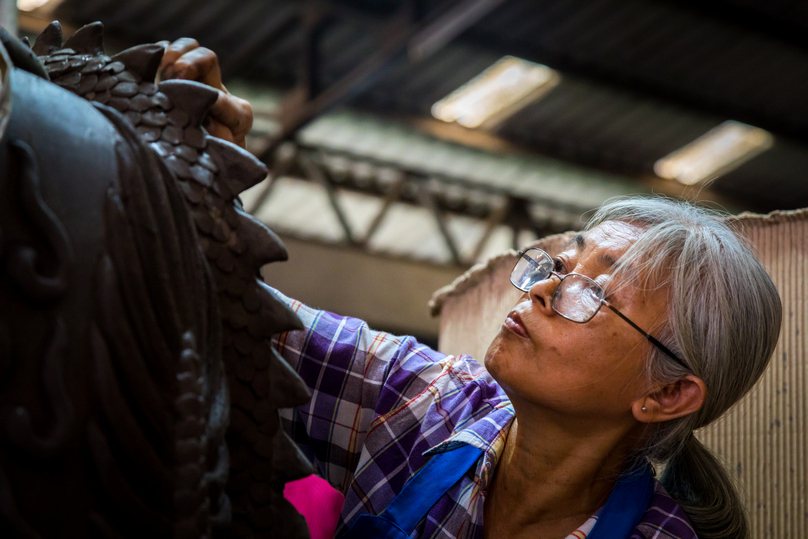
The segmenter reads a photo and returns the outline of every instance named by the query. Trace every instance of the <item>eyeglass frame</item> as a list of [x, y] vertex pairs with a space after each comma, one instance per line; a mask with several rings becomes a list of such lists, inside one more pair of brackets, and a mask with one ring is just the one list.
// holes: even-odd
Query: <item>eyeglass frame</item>
[[[551, 300], [551, 308], [559, 315], [565, 319], [577, 323], [588, 323], [598, 313], [603, 305], [607, 307], [641, 334], [650, 342], [668, 356], [686, 369], [691, 370], [681, 359], [654, 337], [642, 329], [604, 298], [605, 292], [602, 287], [589, 277], [578, 273], [561, 274], [552, 269], [546, 277], [532, 282], [530, 286], [525, 289], [514, 283], [513, 274], [519, 262], [518, 259], [509, 276], [510, 283], [519, 290], [528, 293], [533, 286], [542, 280], [548, 279], [554, 275], [560, 279], [555, 291]], [[575, 320], [557, 310], [555, 306], [556, 299], [559, 295], [559, 291], [564, 280], [570, 276], [582, 277], [600, 291], [598, 306], [586, 320], [581, 321]], [[552, 262], [556, 261], [549, 253], [539, 248], [534, 247], [519, 252], [519, 257], [524, 259], [533, 264], [538, 264], [535, 260], [526, 255], [527, 251], [537, 251], [545, 255]]]

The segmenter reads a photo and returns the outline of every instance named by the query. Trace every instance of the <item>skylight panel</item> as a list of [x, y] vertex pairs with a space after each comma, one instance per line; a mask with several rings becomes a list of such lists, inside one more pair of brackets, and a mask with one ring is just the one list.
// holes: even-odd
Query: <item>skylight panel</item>
[[511, 56], [505, 56], [485, 70], [480, 74], [433, 105], [432, 114], [435, 118], [447, 122], [455, 122], [465, 127], [474, 128], [482, 126], [491, 127], [502, 121], [528, 104], [537, 100], [558, 84], [560, 77], [557, 72], [546, 66]]
[[720, 176], [736, 168], [753, 157], [772, 147], [775, 139], [768, 131], [732, 120], [726, 121], [690, 143], [656, 162], [653, 171], [660, 177], [677, 181], [686, 185], [691, 185]]

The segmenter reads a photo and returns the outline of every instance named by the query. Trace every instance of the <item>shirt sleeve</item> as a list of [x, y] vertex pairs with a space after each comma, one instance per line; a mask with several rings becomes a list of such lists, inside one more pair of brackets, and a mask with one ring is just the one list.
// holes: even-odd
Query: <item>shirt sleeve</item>
[[273, 339], [273, 346], [301, 377], [313, 393], [309, 403], [300, 407], [281, 411], [282, 426], [330, 483], [345, 493], [356, 469], [369, 427], [374, 418], [396, 409], [417, 396], [442, 369], [445, 356], [419, 343], [412, 337], [400, 337], [372, 330], [361, 320], [310, 308], [275, 291], [276, 295], [293, 309], [301, 319], [305, 329], [282, 334]]

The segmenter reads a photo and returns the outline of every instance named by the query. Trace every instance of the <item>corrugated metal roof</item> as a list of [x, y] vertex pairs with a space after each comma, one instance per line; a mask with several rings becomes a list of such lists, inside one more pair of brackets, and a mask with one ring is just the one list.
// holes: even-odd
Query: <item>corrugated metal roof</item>
[[[450, 44], [421, 62], [396, 61], [386, 65], [354, 98], [353, 107], [427, 117], [432, 104], [473, 77], [506, 53], [549, 65], [561, 72], [562, 84], [499, 128], [500, 137], [565, 161], [641, 178], [652, 173], [653, 162], [730, 118], [771, 130], [781, 144], [774, 150], [755, 159], [715, 182], [712, 187], [739, 202], [744, 207], [760, 210], [808, 204], [808, 185], [801, 172], [808, 150], [808, 101], [808, 18], [805, 8], [795, 2], [626, 0], [510, 0], [499, 5]], [[383, 26], [404, 2], [245, 0], [235, 5], [225, 0], [210, 0], [200, 5], [189, 0], [130, 0], [124, 3], [107, 0], [65, 0], [64, 11], [75, 23], [103, 19], [110, 32], [140, 42], [191, 35], [218, 51], [226, 71], [277, 86], [291, 85], [298, 79], [305, 48], [305, 32], [300, 20], [305, 10], [333, 9], [332, 23], [324, 28], [319, 46], [319, 87], [340, 79], [384, 43]], [[425, 4], [426, 16], [459, 3], [437, 0]], [[774, 166], [776, 173], [760, 177], [761, 163]], [[755, 185], [764, 178], [766, 187]]]

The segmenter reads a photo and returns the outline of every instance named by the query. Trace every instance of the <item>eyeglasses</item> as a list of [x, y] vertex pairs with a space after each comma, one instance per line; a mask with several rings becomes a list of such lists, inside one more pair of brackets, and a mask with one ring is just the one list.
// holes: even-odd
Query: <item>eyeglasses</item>
[[585, 323], [591, 320], [604, 304], [620, 317], [671, 358], [684, 367], [690, 370], [686, 364], [655, 338], [643, 330], [604, 299], [604, 290], [590, 278], [576, 273], [560, 274], [554, 270], [554, 260], [549, 254], [539, 248], [531, 248], [519, 253], [520, 257], [510, 275], [510, 282], [521, 291], [528, 292], [533, 285], [554, 275], [559, 277], [560, 281], [551, 301], [552, 309], [565, 319], [578, 323]]

